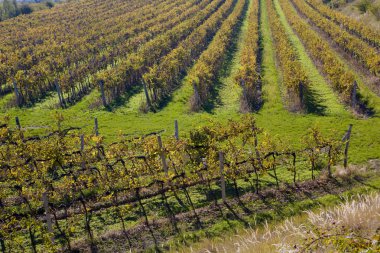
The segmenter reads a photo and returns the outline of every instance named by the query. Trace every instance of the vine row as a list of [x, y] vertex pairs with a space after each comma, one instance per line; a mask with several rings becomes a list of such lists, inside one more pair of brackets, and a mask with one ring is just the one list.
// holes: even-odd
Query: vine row
[[341, 96], [342, 102], [355, 108], [357, 105], [356, 83], [354, 74], [351, 71], [347, 70], [343, 63], [337, 58], [335, 52], [330, 47], [328, 43], [320, 37], [317, 33], [313, 31], [307, 23], [299, 17], [288, 1], [280, 0], [281, 6], [290, 24], [302, 41], [315, 62], [319, 62], [321, 70], [327, 77], [329, 79], [332, 86]]
[[227, 52], [231, 46], [231, 42], [233, 41], [233, 37], [245, 12], [248, 5], [248, 1], [240, 0], [232, 13], [225, 21], [206, 50], [201, 55], [196, 63], [188, 74], [189, 81], [193, 87], [194, 91], [190, 99], [190, 107], [192, 111], [198, 111], [206, 106], [211, 95], [214, 86], [214, 82], [223, 63]]
[[287, 92], [287, 101], [289, 105], [289, 109], [292, 111], [306, 111], [306, 106], [308, 93], [310, 82], [304, 68], [299, 60], [298, 54], [289, 38], [285, 29], [280, 20], [271, 0], [267, 2], [268, 14], [272, 32], [276, 47], [276, 53], [282, 72], [282, 80]]
[[290, 0], [301, 14], [302, 13], [314, 24], [322, 30], [327, 33], [330, 38], [343, 49], [372, 73], [377, 76], [380, 75], [380, 55], [378, 51], [374, 48], [370, 46], [358, 38], [350, 34], [346, 31], [337, 25], [332, 21], [326, 18], [322, 15], [312, 8], [302, 0]]

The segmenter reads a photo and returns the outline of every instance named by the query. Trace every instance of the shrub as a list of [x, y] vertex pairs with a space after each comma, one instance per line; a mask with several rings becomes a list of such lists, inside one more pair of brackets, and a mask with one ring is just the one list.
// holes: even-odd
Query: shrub
[[54, 7], [54, 3], [50, 1], [48, 1], [47, 3], [46, 1], [46, 5], [49, 9], [50, 8]]
[[20, 13], [23, 14], [29, 14], [33, 12], [32, 8], [28, 5], [27, 4], [23, 4], [19, 9]]
[[356, 6], [361, 13], [366, 13], [369, 9], [370, 11], [371, 5], [371, 4], [370, 0], [361, 0]]

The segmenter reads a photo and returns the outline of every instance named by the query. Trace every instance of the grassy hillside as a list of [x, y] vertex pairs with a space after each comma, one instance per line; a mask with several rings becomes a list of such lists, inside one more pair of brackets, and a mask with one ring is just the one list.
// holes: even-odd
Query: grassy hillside
[[[142, 113], [139, 109], [141, 103], [145, 101], [144, 91], [140, 88], [132, 95], [127, 95], [116, 105], [110, 111], [97, 103], [100, 99], [100, 94], [98, 90], [94, 90], [80, 101], [66, 109], [55, 109], [58, 98], [55, 92], [50, 93], [45, 99], [29, 108], [10, 108], [6, 106], [6, 101], [12, 99], [13, 94], [2, 97], [0, 101], [3, 105], [1, 114], [11, 116], [11, 125], [15, 126], [14, 117], [19, 116], [22, 126], [33, 128], [35, 133], [40, 133], [46, 131], [46, 127], [55, 126], [55, 116], [57, 112], [62, 114], [64, 118], [63, 126], [73, 126], [83, 128], [85, 132], [93, 132], [93, 121], [96, 116], [99, 122], [100, 133], [106, 137], [106, 141], [111, 142], [115, 140], [120, 132], [130, 135], [140, 135], [159, 130], [164, 130], [164, 135], [168, 136], [174, 134], [174, 120], [179, 120], [180, 135], [187, 135], [191, 129], [209, 124], [210, 120], [221, 122], [225, 122], [229, 119], [236, 119], [240, 116], [239, 105], [239, 96], [241, 89], [234, 79], [235, 74], [239, 66], [240, 51], [245, 34], [246, 18], [242, 27], [231, 48], [217, 82], [218, 91], [210, 109], [195, 114], [189, 110], [189, 99], [192, 93], [192, 89], [186, 77], [182, 80], [181, 85], [166, 102], [165, 107], [156, 112]], [[281, 13], [281, 19], [286, 28], [291, 39], [300, 55], [300, 59], [310, 72], [312, 80], [314, 92], [324, 110], [323, 115], [313, 114], [292, 113], [286, 110], [281, 79], [281, 75], [276, 66], [275, 52], [268, 23], [268, 17], [264, 7], [262, 7], [261, 24], [263, 55], [262, 63], [263, 107], [255, 114], [258, 124], [271, 134], [281, 138], [295, 146], [299, 146], [301, 137], [305, 134], [308, 128], [315, 126], [320, 127], [323, 133], [332, 134], [343, 134], [350, 124], [354, 125], [350, 156], [351, 162], [357, 163], [365, 161], [371, 158], [380, 158], [380, 131], [375, 131], [380, 124], [379, 114], [380, 108], [380, 98], [372, 95], [371, 91], [366, 91], [372, 104], [375, 114], [370, 117], [353, 114], [350, 109], [341, 104], [324, 77], [314, 66], [305, 48], [287, 23], [285, 17]], [[363, 92], [367, 87], [363, 86]]]
[[[243, 237], [238, 242], [239, 249], [246, 249], [251, 236], [263, 237], [250, 230], [248, 235], [239, 231], [250, 228], [254, 230], [268, 221], [282, 222], [286, 218], [321, 205], [330, 206], [341, 202], [341, 196], [378, 191], [380, 183], [377, 165], [380, 153], [380, 34], [370, 14], [358, 15], [347, 4], [339, 10], [324, 9], [318, 0], [124, 0], [109, 1], [83, 0], [64, 3], [56, 7], [5, 21], [0, 24], [0, 187], [0, 249], [6, 252], [76, 250], [83, 251], [118, 252], [128, 248], [132, 251], [186, 250], [195, 243], [202, 242], [193, 249], [216, 251], [225, 247], [232, 251], [237, 250], [234, 239], [221, 243], [212, 239], [231, 233]], [[344, 134], [353, 125], [348, 152], [349, 169], [342, 169], [345, 144]], [[53, 225], [46, 225], [44, 212], [51, 212]], [[173, 138], [176, 120], [179, 125], [179, 140]], [[226, 199], [221, 185], [226, 179]], [[95, 118], [98, 128], [95, 132]]]

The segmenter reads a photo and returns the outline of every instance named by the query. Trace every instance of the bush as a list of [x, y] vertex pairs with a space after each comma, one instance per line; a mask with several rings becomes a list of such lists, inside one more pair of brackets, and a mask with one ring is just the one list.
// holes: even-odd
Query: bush
[[371, 4], [370, 0], [361, 0], [356, 6], [359, 10], [362, 13], [366, 13], [369, 9], [370, 11], [371, 5]]
[[32, 8], [28, 5], [26, 4], [22, 5], [21, 6], [19, 9], [20, 13], [23, 14], [29, 14], [33, 12]]
[[329, 8], [338, 8], [344, 5], [350, 1], [346, 0], [323, 0], [323, 3], [327, 4], [327, 5], [331, 7]]
[[46, 1], [46, 5], [49, 9], [50, 8], [54, 7], [54, 3], [50, 1], [48, 1], [47, 3]]

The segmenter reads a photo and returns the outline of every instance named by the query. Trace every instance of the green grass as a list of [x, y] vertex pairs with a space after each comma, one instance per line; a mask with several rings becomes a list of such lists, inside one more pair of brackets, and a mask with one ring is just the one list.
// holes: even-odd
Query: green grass
[[261, 21], [260, 29], [262, 36], [263, 57], [262, 64], [262, 88], [264, 99], [264, 104], [262, 110], [267, 113], [273, 113], [288, 114], [284, 108], [281, 97], [280, 80], [280, 77], [276, 67], [274, 47], [271, 35], [268, 19], [268, 15], [265, 2], [260, 0], [261, 4]]
[[[110, 112], [101, 108], [90, 110], [89, 106], [99, 97], [99, 93], [96, 89], [75, 105], [65, 109], [50, 110], [43, 101], [30, 108], [24, 108], [0, 109], [0, 116], [8, 114], [11, 118], [11, 125], [15, 126], [14, 117], [19, 116], [22, 126], [32, 126], [39, 127], [56, 125], [54, 117], [57, 111], [63, 114], [65, 119], [63, 126], [75, 126], [82, 127], [84, 132], [93, 132], [93, 118], [98, 117], [100, 133], [106, 137], [106, 141], [111, 142], [118, 138], [120, 132], [127, 134], [139, 135], [158, 130], [165, 130], [164, 136], [174, 135], [174, 120], [178, 119], [179, 123], [180, 136], [187, 136], [191, 129], [210, 124], [210, 121], [225, 122], [229, 119], [238, 120], [242, 115], [238, 112], [240, 88], [234, 83], [233, 78], [239, 66], [239, 60], [241, 43], [246, 31], [247, 22], [243, 21], [241, 33], [238, 37], [236, 49], [225, 65], [230, 69], [224, 71], [220, 79], [219, 99], [222, 103], [215, 106], [211, 112], [190, 113], [188, 100], [192, 93], [192, 88], [185, 77], [180, 88], [174, 92], [172, 98], [164, 108], [158, 112], [144, 114], [139, 112], [138, 108], [143, 98], [142, 94], [138, 93], [126, 100], [127, 102]], [[318, 126], [325, 135], [342, 137], [349, 124], [354, 124], [349, 153], [350, 163], [360, 163], [372, 158], [380, 158], [380, 119], [377, 114], [372, 118], [364, 119], [358, 118], [345, 112], [338, 114], [322, 116], [307, 114], [290, 113], [284, 107], [281, 95], [280, 73], [276, 70], [275, 53], [267, 17], [266, 6], [262, 0], [261, 30], [263, 43], [263, 71], [262, 75], [264, 104], [261, 110], [255, 114], [258, 125], [274, 136], [278, 136], [282, 141], [296, 147], [300, 147], [302, 138], [310, 127]], [[33, 133], [40, 133], [46, 131], [43, 129], [32, 130]], [[326, 85], [321, 85], [320, 89], [327, 89]], [[304, 51], [303, 57], [308, 57]], [[1, 106], [4, 99], [0, 99]], [[321, 77], [315, 76], [316, 80]]]

